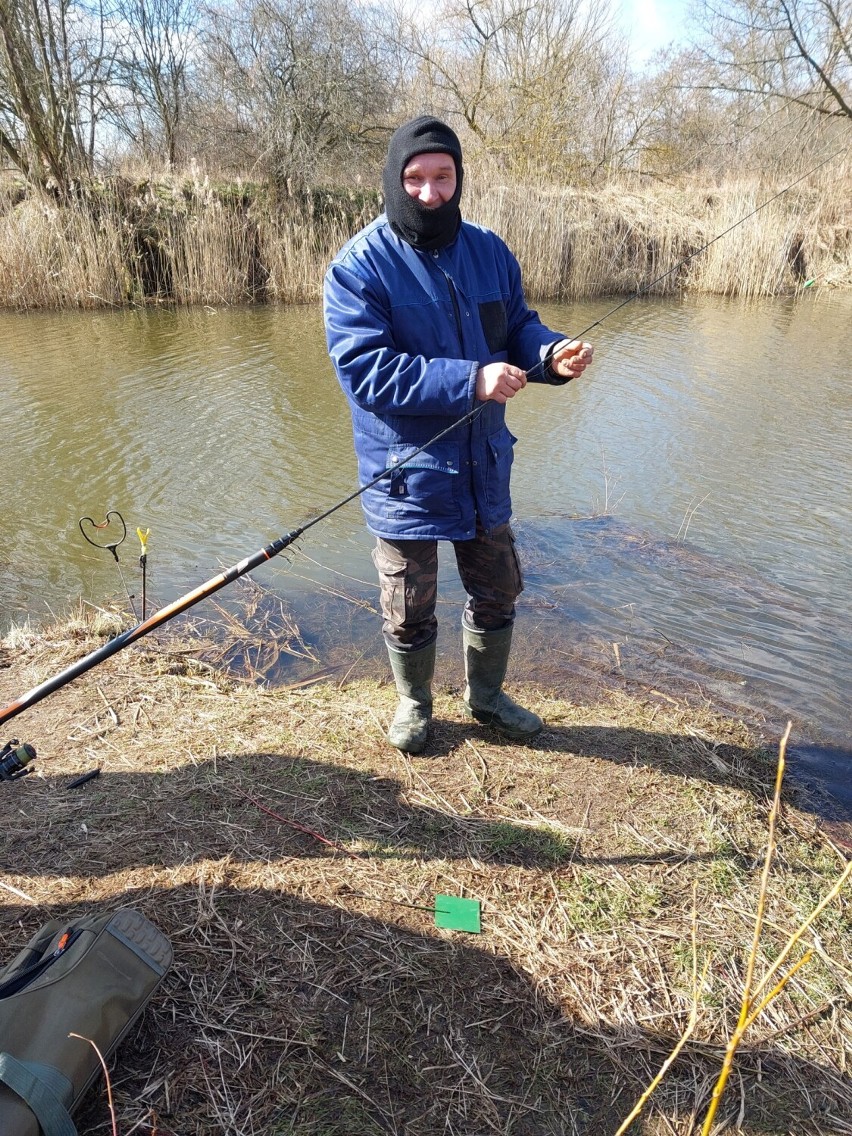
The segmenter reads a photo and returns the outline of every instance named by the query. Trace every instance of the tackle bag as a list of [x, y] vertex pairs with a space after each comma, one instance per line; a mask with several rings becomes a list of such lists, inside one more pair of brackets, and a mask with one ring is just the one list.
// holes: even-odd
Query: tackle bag
[[78, 1136], [71, 1115], [103, 1069], [90, 1040], [107, 1059], [140, 1014], [173, 962], [170, 941], [137, 910], [122, 907], [112, 913], [67, 921], [52, 920], [44, 925], [13, 961], [0, 970], [0, 1135], [5, 1136]]

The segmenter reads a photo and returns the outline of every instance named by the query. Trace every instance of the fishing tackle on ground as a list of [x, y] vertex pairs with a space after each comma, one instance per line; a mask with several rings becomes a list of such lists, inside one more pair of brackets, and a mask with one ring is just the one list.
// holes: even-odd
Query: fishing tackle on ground
[[16, 737], [5, 744], [0, 752], [0, 780], [7, 781], [17, 780], [31, 772], [29, 765], [36, 757], [35, 747], [27, 743], [20, 743]]
[[96, 768], [71, 781], [64, 787], [67, 789], [75, 789], [100, 776], [100, 768]]
[[[312, 527], [355, 499], [382, 479], [398, 471], [398, 464], [388, 468], [312, 519], [244, 559], [110, 640], [57, 675], [29, 691], [0, 711], [0, 724], [11, 719], [47, 696], [197, 603], [276, 556]], [[615, 306], [603, 316], [573, 338], [579, 340], [623, 307], [650, 291], [654, 286], [773, 202], [850, 147], [845, 147], [827, 158], [723, 231]], [[483, 402], [403, 459], [407, 463], [459, 427], [472, 422], [485, 406]], [[118, 559], [114, 546], [97, 544], [83, 531], [81, 522], [81, 530], [86, 539], [97, 547], [106, 547]], [[90, 518], [84, 518], [97, 530], [110, 521], [108, 513], [105, 524], [97, 527]], [[550, 363], [552, 356], [543, 360], [544, 367]]]

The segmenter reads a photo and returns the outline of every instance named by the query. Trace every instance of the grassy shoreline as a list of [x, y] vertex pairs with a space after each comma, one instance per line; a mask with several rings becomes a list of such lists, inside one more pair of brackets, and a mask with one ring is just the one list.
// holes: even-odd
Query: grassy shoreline
[[[176, 965], [112, 1072], [119, 1132], [183, 1136], [353, 1136], [614, 1133], [683, 1032], [692, 1008], [692, 922], [699, 968], [707, 961], [695, 1032], [631, 1131], [650, 1135], [698, 1133], [740, 1001], [766, 845], [775, 756], [743, 723], [652, 690], [598, 691], [591, 699], [513, 686], [549, 723], [534, 747], [513, 746], [461, 718], [457, 689], [441, 688], [436, 701], [437, 727], [426, 756], [410, 759], [387, 746], [382, 736], [396, 699], [385, 677], [272, 690], [238, 681], [204, 662], [206, 644], [186, 634], [132, 647], [34, 707], [14, 725], [39, 751], [36, 774], [0, 789], [5, 871], [0, 876], [0, 949], [10, 958], [46, 918], [133, 904], [173, 939]], [[728, 1133], [833, 1136], [852, 1132], [852, 939], [848, 888], [805, 938], [815, 953], [748, 1033], [717, 1122]], [[842, 871], [843, 858], [790, 796], [783, 807], [757, 965], [759, 976]], [[0, 706], [100, 643], [109, 627], [81, 620], [8, 637], [0, 645]], [[482, 935], [439, 930], [425, 910], [439, 893], [469, 896], [482, 902]], [[109, 1122], [104, 1092], [94, 1089], [80, 1119], [81, 1136], [105, 1130]], [[65, 788], [71, 777], [97, 766], [102, 775], [78, 791]]]
[[[304, 302], [318, 299], [326, 264], [349, 236], [381, 210], [375, 192], [319, 189], [294, 197], [274, 197], [265, 186], [237, 181], [218, 184], [197, 175], [113, 179], [63, 207], [12, 184], [0, 185], [0, 308], [15, 310], [122, 307], [158, 303], [201, 305]], [[737, 178], [712, 186], [683, 183], [614, 183], [592, 190], [541, 184], [507, 185], [471, 170], [466, 184], [464, 216], [499, 231], [519, 258], [531, 300], [630, 294], [663, 275], [655, 294], [708, 293], [747, 297], [796, 294], [806, 286], [852, 288], [852, 197], [848, 177], [790, 188]], [[698, 256], [692, 254], [780, 192], [779, 198]]]

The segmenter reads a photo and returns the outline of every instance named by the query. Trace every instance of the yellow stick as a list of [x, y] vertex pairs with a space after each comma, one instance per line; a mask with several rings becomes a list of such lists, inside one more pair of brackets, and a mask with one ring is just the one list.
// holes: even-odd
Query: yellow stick
[[785, 765], [786, 744], [793, 724], [789, 721], [779, 747], [779, 755], [774, 794], [769, 820], [769, 840], [762, 873], [755, 924], [738, 1022], [727, 1044], [721, 1070], [713, 1089], [711, 1099], [701, 1132], [701, 1136], [708, 1136], [731, 1070], [735, 1053], [748, 1024], [753, 1006], [753, 995], [752, 988], [759, 944], [764, 919], [769, 875], [776, 847], [775, 829], [780, 807], [780, 797]]

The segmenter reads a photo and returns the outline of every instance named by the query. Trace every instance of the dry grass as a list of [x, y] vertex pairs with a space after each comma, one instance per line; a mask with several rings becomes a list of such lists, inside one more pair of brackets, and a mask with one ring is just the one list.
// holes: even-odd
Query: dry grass
[[[522, 696], [547, 719], [548, 729], [533, 747], [512, 746], [460, 718], [457, 692], [444, 687], [436, 698], [437, 725], [426, 755], [410, 760], [382, 740], [396, 700], [382, 678], [272, 690], [229, 678], [209, 664], [211, 641], [197, 635], [182, 643], [148, 641], [127, 650], [16, 719], [16, 730], [39, 749], [39, 774], [0, 788], [3, 831], [2, 953], [9, 958], [45, 919], [134, 904], [168, 934], [175, 948], [175, 968], [113, 1065], [112, 1084], [120, 1133], [167, 1136], [371, 1136], [613, 1134], [682, 1034], [693, 1011], [693, 921], [698, 972], [709, 961], [693, 1033], [630, 1132], [658, 1136], [696, 1132], [706, 1110], [744, 987], [768, 827], [775, 760], [740, 723], [650, 692], [601, 694], [594, 703], [570, 702], [527, 688]], [[814, 956], [770, 1005], [739, 1050], [716, 1130], [744, 1136], [851, 1134], [852, 942], [848, 897], [841, 897], [804, 937]], [[777, 846], [755, 966], [766, 972], [788, 937], [840, 873], [843, 858], [789, 800], [777, 822]], [[0, 706], [95, 645], [54, 628], [0, 646]], [[482, 936], [437, 930], [427, 910], [439, 892], [482, 901]], [[93, 1092], [80, 1120], [81, 1136], [105, 1131], [110, 1115], [103, 1088]], [[71, 777], [98, 765], [102, 775], [79, 790], [65, 789]], [[299, 635], [285, 627], [282, 640], [296, 650]]]
[[[296, 303], [318, 299], [326, 265], [345, 240], [379, 210], [371, 197], [319, 192], [301, 200], [271, 198], [265, 188], [239, 182], [213, 187], [208, 177], [189, 175], [115, 181], [75, 208], [60, 208], [46, 200], [25, 197], [13, 186], [0, 187], [0, 306], [19, 309], [110, 306], [132, 303], [237, 304], [265, 301]], [[748, 297], [796, 292], [811, 278], [821, 287], [852, 287], [852, 197], [849, 173], [839, 167], [798, 185], [699, 256], [694, 252], [785, 188], [760, 182], [724, 181], [718, 186], [613, 183], [593, 190], [557, 187], [549, 183], [505, 184], [493, 171], [469, 170], [465, 194], [465, 216], [499, 231], [519, 257], [531, 299], [570, 298], [633, 293], [665, 275], [654, 291], [671, 294], [686, 290]]]
[[348, 236], [377, 212], [339, 195], [325, 200], [270, 202], [262, 188], [234, 183], [214, 190], [208, 178], [194, 175], [133, 182], [119, 179], [71, 207], [61, 207], [51, 200], [22, 195], [17, 187], [0, 186], [0, 306], [19, 310], [99, 307], [168, 302], [189, 305], [231, 305], [270, 300], [292, 304], [318, 298], [326, 265]]
[[14, 206], [4, 187], [0, 192], [0, 301], [3, 307], [15, 309], [60, 308], [98, 308], [126, 303], [128, 293], [128, 255], [120, 218], [106, 214], [98, 217], [86, 210], [59, 209], [51, 202], [30, 196]]
[[793, 293], [813, 277], [820, 287], [852, 286], [852, 208], [847, 177], [818, 188], [797, 186], [700, 254], [695, 253], [783, 189], [780, 184], [725, 182], [710, 190], [702, 186], [654, 184], [638, 188], [614, 183], [594, 192], [548, 186], [475, 186], [468, 195], [467, 216], [499, 231], [519, 258], [531, 297], [568, 299], [632, 293], [665, 276], [653, 290], [660, 295], [685, 291], [749, 297]]

